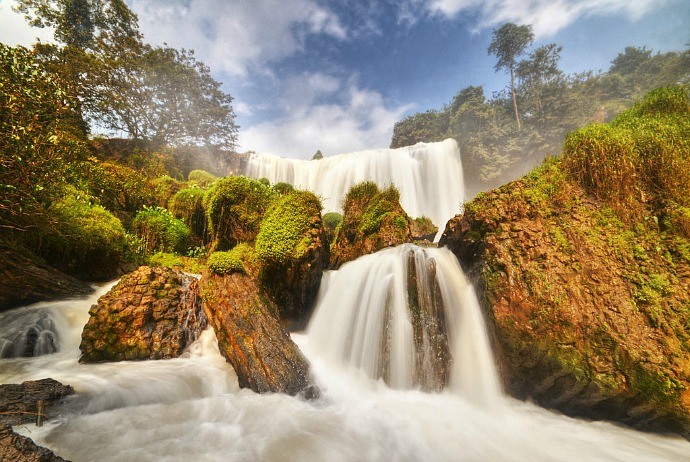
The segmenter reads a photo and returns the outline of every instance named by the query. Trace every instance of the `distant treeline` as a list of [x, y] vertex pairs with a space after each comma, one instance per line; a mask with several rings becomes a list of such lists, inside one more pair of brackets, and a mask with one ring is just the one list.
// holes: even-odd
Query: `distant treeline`
[[524, 60], [515, 63], [515, 90], [521, 127], [516, 120], [513, 98], [510, 86], [487, 99], [482, 86], [471, 86], [463, 89], [444, 107], [414, 114], [396, 123], [391, 143], [391, 149], [421, 142], [439, 141], [451, 137], [458, 141], [463, 157], [467, 187], [471, 196], [479, 191], [494, 188], [523, 174], [547, 156], [560, 153], [564, 138], [567, 133], [591, 122], [608, 122], [653, 88], [674, 84], [690, 85], [690, 49], [680, 52], [655, 53], [644, 48], [628, 47], [614, 59], [606, 72], [586, 72], [567, 76], [558, 66], [561, 48], [554, 43], [534, 49]]

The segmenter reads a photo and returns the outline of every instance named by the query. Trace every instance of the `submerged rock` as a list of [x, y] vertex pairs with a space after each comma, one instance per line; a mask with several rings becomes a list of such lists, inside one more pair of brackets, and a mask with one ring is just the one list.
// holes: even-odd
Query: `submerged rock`
[[509, 393], [520, 399], [530, 399], [573, 416], [614, 420], [642, 429], [676, 432], [690, 438], [690, 257], [688, 241], [671, 233], [662, 233], [654, 219], [629, 224], [591, 197], [561, 171], [558, 163], [547, 164], [524, 179], [484, 194], [466, 205], [465, 213], [450, 220], [439, 243], [454, 251], [476, 288], [493, 333], [500, 366]]
[[90, 318], [82, 333], [80, 362], [158, 359], [178, 357], [189, 344], [193, 342], [208, 324], [201, 305], [201, 301], [196, 291], [197, 279], [180, 271], [167, 268], [142, 266], [137, 270], [123, 277], [119, 283], [93, 305], [89, 312]]
[[0, 460], [18, 462], [64, 462], [63, 458], [57, 456], [51, 451], [35, 444], [31, 439], [18, 434], [12, 430], [12, 426], [36, 421], [37, 407], [38, 400], [43, 400], [46, 419], [50, 417], [51, 409], [62, 401], [67, 396], [74, 394], [73, 388], [62, 384], [52, 379], [43, 379], [36, 381], [30, 381], [19, 384], [8, 384], [0, 385]]
[[279, 321], [278, 306], [262, 293], [255, 280], [251, 277], [236, 273], [224, 276], [209, 273], [202, 276], [200, 292], [203, 296], [203, 305], [210, 323], [215, 331], [221, 353], [236, 371], [240, 386], [260, 393], [269, 392], [278, 392], [292, 395], [303, 393], [308, 397], [317, 392], [309, 380], [309, 363], [291, 339], [289, 334]]

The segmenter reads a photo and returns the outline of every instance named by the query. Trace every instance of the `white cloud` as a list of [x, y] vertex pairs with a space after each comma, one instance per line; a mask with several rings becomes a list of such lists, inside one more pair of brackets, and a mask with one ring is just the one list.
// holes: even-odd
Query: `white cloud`
[[[249, 150], [286, 157], [309, 159], [317, 150], [321, 150], [327, 156], [373, 148], [386, 147], [390, 144], [393, 126], [411, 106], [388, 107], [380, 93], [360, 88], [355, 81], [344, 82], [332, 76], [321, 74], [312, 74], [290, 79], [286, 82], [286, 89], [290, 88], [290, 97], [282, 102], [286, 110], [285, 116], [260, 123], [244, 129], [240, 133], [240, 150]], [[328, 101], [334, 98], [345, 95], [338, 102]]]
[[214, 71], [223, 72], [233, 76], [246, 76], [251, 71], [268, 71], [264, 66], [271, 61], [292, 55], [303, 47], [305, 38], [308, 34], [324, 34], [340, 40], [347, 38], [347, 32], [335, 14], [311, 0], [273, 0], [251, 1], [201, 0], [174, 0], [163, 2], [156, 0], [132, 0], [132, 7], [139, 17], [140, 26], [148, 42], [160, 44], [164, 42], [176, 48], [192, 48], [200, 59], [213, 67]]
[[37, 37], [44, 42], [52, 42], [53, 32], [53, 28], [37, 28], [29, 26], [22, 14], [16, 13], [11, 9], [17, 3], [12, 0], [0, 0], [0, 42], [9, 45], [14, 46], [18, 45], [29, 46], [35, 42]]
[[578, 19], [585, 16], [598, 16], [618, 14], [626, 16], [629, 20], [634, 21], [639, 19], [648, 12], [665, 4], [669, 0], [485, 0], [427, 0], [426, 10], [433, 14], [438, 14], [451, 18], [463, 12], [478, 12], [480, 22], [477, 29], [492, 27], [510, 21], [520, 24], [531, 24], [537, 37], [547, 37], [570, 25]]

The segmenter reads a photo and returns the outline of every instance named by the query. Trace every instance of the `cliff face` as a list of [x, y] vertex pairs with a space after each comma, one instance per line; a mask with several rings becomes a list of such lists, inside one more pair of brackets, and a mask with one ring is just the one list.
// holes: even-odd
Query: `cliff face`
[[509, 393], [521, 399], [529, 398], [546, 407], [555, 408], [572, 415], [621, 421], [640, 428], [678, 432], [690, 438], [690, 241], [681, 235], [659, 227], [660, 220], [651, 211], [643, 218], [624, 221], [609, 208], [590, 196], [563, 172], [559, 162], [549, 162], [521, 180], [479, 196], [466, 206], [465, 214], [449, 221], [440, 244], [448, 246], [457, 256], [475, 285], [492, 330], [500, 365]]

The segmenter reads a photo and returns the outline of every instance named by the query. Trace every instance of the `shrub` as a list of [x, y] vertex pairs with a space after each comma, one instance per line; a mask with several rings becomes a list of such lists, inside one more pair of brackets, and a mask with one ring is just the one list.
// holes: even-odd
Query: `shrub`
[[90, 194], [98, 198], [101, 205], [110, 211], [120, 216], [129, 216], [130, 221], [132, 216], [145, 205], [150, 205], [154, 199], [150, 184], [145, 176], [130, 167], [110, 162], [100, 162], [95, 159], [90, 159], [83, 167]]
[[173, 195], [183, 188], [183, 183], [167, 175], [164, 175], [153, 180], [152, 184], [154, 189], [155, 202], [159, 207], [168, 208], [169, 202]]
[[352, 186], [346, 195], [344, 201], [343, 208], [345, 215], [349, 215], [350, 209], [354, 207], [362, 208], [372, 198], [379, 193], [379, 189], [376, 183], [369, 181], [365, 181]]
[[183, 189], [174, 194], [170, 200], [170, 212], [177, 218], [183, 221], [193, 234], [201, 241], [205, 237], [207, 224], [206, 217], [203, 206], [203, 202], [206, 192], [197, 186]]
[[295, 189], [291, 184], [283, 182], [278, 182], [273, 186], [273, 190], [279, 195], [283, 195], [287, 194], [291, 192]]
[[56, 232], [44, 236], [45, 244], [40, 253], [49, 263], [66, 272], [88, 279], [107, 279], [115, 276], [125, 250], [125, 231], [120, 221], [102, 206], [91, 204], [87, 197], [74, 193], [51, 205], [49, 211], [56, 221]]
[[216, 176], [206, 171], [197, 169], [190, 171], [187, 177], [189, 182], [197, 185], [202, 188], [207, 188], [218, 179]]
[[258, 259], [262, 264], [284, 266], [291, 262], [302, 258], [312, 242], [309, 230], [320, 221], [321, 202], [313, 193], [306, 191], [294, 191], [278, 200], [269, 210], [262, 224], [256, 240], [256, 250]]
[[[381, 227], [383, 221], [389, 213], [397, 215], [395, 217], [391, 217], [397, 226], [400, 222], [395, 220], [400, 217], [395, 213], [400, 207], [399, 203], [400, 193], [393, 185], [373, 196], [368, 202], [360, 218], [359, 231], [365, 235], [371, 234], [377, 232]], [[402, 216], [404, 224], [406, 222], [406, 218]]]
[[342, 223], [343, 219], [343, 215], [339, 213], [335, 212], [327, 212], [323, 217], [323, 221], [324, 227], [331, 231], [335, 231], [338, 225]]
[[161, 207], [146, 207], [137, 214], [132, 224], [134, 232], [143, 239], [144, 246], [149, 253], [159, 252], [171, 252], [184, 253], [188, 245], [190, 232], [186, 225], [180, 220], [175, 218], [168, 210]]
[[274, 197], [273, 191], [262, 183], [256, 180], [241, 176], [231, 176], [219, 180], [213, 184], [206, 194], [203, 203], [212, 240], [212, 249], [217, 250], [227, 250], [239, 242], [253, 242], [258, 232], [263, 216], [268, 209]]

